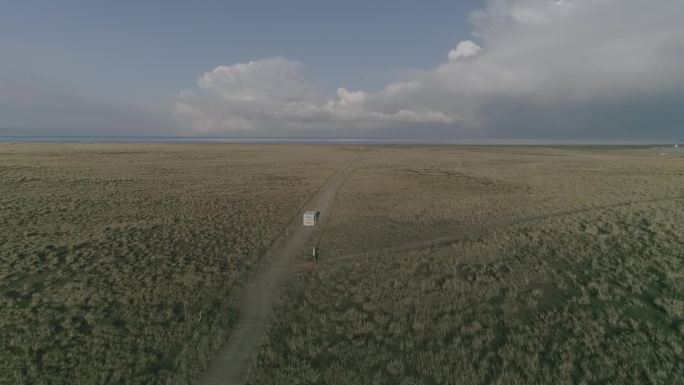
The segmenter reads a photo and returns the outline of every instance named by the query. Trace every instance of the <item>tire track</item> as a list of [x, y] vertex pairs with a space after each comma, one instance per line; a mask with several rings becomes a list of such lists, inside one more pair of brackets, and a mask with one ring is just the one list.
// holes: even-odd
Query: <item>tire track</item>
[[[297, 223], [301, 218], [300, 211], [290, 223], [289, 227], [280, 238], [276, 240], [267, 254], [271, 263], [254, 279], [250, 281], [242, 294], [238, 307], [238, 318], [226, 343], [209, 365], [205, 373], [196, 383], [201, 385], [242, 384], [258, 351], [271, 319], [278, 288], [299, 254], [315, 232], [316, 227], [304, 227]], [[308, 201], [308, 206], [321, 212], [321, 221], [328, 221], [337, 191], [342, 184], [353, 171], [359, 159], [358, 154], [354, 154], [328, 179], [314, 197]]]
[[[349, 254], [331, 258], [320, 262], [326, 264], [362, 257], [368, 257], [427, 248], [445, 246], [493, 231], [505, 228], [538, 221], [583, 213], [598, 210], [603, 210], [633, 205], [680, 200], [684, 199], [684, 196], [672, 196], [645, 200], [622, 202], [609, 205], [588, 207], [582, 208], [559, 211], [547, 214], [499, 222], [493, 225], [485, 226], [464, 232], [454, 236], [436, 238], [428, 240], [408, 243], [401, 245], [371, 250], [361, 253]], [[292, 273], [299, 271], [306, 265], [302, 264], [295, 267], [289, 272]]]

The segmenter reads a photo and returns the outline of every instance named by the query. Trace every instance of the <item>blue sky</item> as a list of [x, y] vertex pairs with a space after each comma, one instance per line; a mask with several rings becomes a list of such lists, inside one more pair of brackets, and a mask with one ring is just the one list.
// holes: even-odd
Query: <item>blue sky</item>
[[213, 1], [27, 1], [9, 2], [3, 6], [0, 15], [0, 39], [6, 44], [25, 47], [52, 57], [66, 67], [64, 71], [81, 86], [115, 96], [142, 98], [152, 103], [174, 96], [179, 90], [193, 85], [198, 76], [218, 65], [242, 62], [274, 56], [284, 56], [306, 63], [307, 73], [332, 87], [343, 84], [353, 87], [381, 87], [394, 70], [432, 67], [440, 63], [444, 53], [469, 34], [468, 15], [481, 1], [438, 1], [423, 3], [419, 1]]
[[677, 137], [684, 121], [679, 100], [684, 93], [684, 76], [675, 68], [684, 68], [684, 29], [679, 26], [684, 7], [680, 1], [662, 0], [646, 9], [642, 0], [492, 0], [443, 1], [189, 1], [24, 1], [0, 3], [0, 130], [0, 134], [183, 135], [297, 136], [400, 136], [658, 139]]

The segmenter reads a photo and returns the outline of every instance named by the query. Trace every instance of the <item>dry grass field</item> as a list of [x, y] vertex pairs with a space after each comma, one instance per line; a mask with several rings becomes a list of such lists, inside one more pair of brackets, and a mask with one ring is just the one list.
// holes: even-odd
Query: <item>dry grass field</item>
[[321, 252], [331, 256], [400, 245], [408, 242], [456, 235], [484, 227], [572, 210], [608, 206], [628, 202], [656, 200], [684, 195], [684, 151], [677, 156], [662, 157], [646, 149], [637, 150], [618, 147], [571, 147], [551, 148], [529, 147], [472, 147], [439, 146], [435, 147], [374, 148], [366, 152], [365, 159], [339, 192], [332, 221], [321, 240]]
[[[643, 149], [605, 148], [375, 148], [366, 152], [364, 161], [339, 192], [332, 220], [320, 238], [321, 262], [306, 265], [284, 295], [257, 361], [252, 367], [248, 384], [582, 384], [684, 384], [684, 156], [663, 157]], [[452, 236], [453, 242], [428, 248], [409, 250], [412, 242]], [[364, 253], [362, 251], [407, 245], [407, 250]]]
[[264, 252], [289, 225], [299, 226], [299, 214], [308, 200], [352, 154], [358, 160], [339, 188], [331, 211], [316, 229], [313, 241], [319, 246], [320, 260], [316, 265], [302, 258], [283, 292], [271, 326], [249, 375], [248, 384], [520, 384], [547, 383], [684, 384], [684, 155], [663, 156], [647, 149], [611, 147], [515, 147], [391, 146], [363, 147], [271, 145], [108, 145], [0, 144], [0, 384], [187, 384], [196, 379], [227, 338], [236, 317], [235, 300], [240, 288], [268, 262]]
[[0, 144], [0, 373], [0, 384], [186, 384], [199, 373], [225, 340], [235, 313], [231, 306], [231, 295], [262, 262], [261, 255], [310, 197], [348, 156], [350, 151], [330, 146], [182, 145], [106, 145]]

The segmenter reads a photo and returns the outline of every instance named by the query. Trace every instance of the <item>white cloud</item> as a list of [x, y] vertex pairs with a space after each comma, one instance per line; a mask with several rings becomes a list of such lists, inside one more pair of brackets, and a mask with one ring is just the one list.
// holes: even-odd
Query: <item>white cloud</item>
[[339, 99], [339, 105], [346, 107], [358, 107], [362, 106], [366, 99], [366, 94], [362, 91], [357, 91], [351, 92], [343, 88], [337, 88], [337, 95]]
[[615, 129], [619, 133], [644, 120], [628, 118], [666, 114], [672, 118], [660, 124], [684, 124], [682, 113], [672, 112], [677, 95], [684, 95], [684, 10], [684, 1], [664, 0], [649, 5], [641, 0], [490, 0], [484, 8], [472, 14], [473, 34], [478, 43], [469, 40], [461, 42], [447, 54], [449, 60], [432, 70], [416, 71], [376, 92], [338, 89], [336, 97], [325, 96], [302, 78], [302, 65], [283, 58], [272, 58], [217, 68], [200, 78], [197, 92], [182, 93], [177, 102], [176, 114], [183, 124], [204, 132], [240, 129], [337, 128], [341, 127], [380, 128], [401, 124], [447, 125], [460, 132], [478, 130], [496, 135], [539, 130], [568, 132]]
[[481, 47], [470, 40], [466, 40], [459, 43], [456, 48], [451, 50], [448, 54], [448, 58], [449, 62], [454, 62], [460, 59], [468, 58], [476, 56], [480, 54], [483, 50]]
[[281, 57], [274, 57], [267, 59], [236, 64], [229, 66], [219, 66], [210, 72], [206, 72], [197, 82], [198, 87], [207, 94], [228, 101], [276, 101], [287, 102], [310, 97], [312, 91], [306, 83], [300, 73], [301, 69], [301, 63], [289, 61]]
[[198, 81], [199, 92], [185, 91], [179, 95], [176, 105], [176, 115], [182, 124], [203, 133], [231, 130], [250, 130], [264, 128], [279, 127], [288, 129], [351, 126], [359, 128], [373, 128], [388, 122], [448, 122], [452, 119], [442, 113], [425, 109], [419, 110], [400, 108], [378, 111], [367, 108], [366, 92], [352, 91], [338, 87], [336, 99], [325, 98], [305, 81], [301, 73], [301, 64], [281, 57], [274, 57], [228, 66], [220, 66], [202, 76]]

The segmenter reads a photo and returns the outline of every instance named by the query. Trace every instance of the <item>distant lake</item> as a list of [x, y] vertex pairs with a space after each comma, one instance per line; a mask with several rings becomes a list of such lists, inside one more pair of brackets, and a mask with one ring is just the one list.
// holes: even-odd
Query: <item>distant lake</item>
[[[0, 142], [33, 142], [56, 143], [129, 143], [133, 144], [194, 143], [224, 143], [247, 144], [347, 144], [410, 145], [546, 145], [646, 145], [669, 144], [665, 141], [650, 140], [636, 141], [604, 140], [564, 140], [542, 139], [418, 139], [388, 138], [270, 138], [230, 137], [147, 137], [103, 136], [0, 136]], [[678, 143], [675, 140], [672, 144]]]
[[5, 142], [38, 142], [61, 143], [234, 143], [257, 144], [426, 144], [449, 143], [457, 143], [457, 141], [408, 139], [374, 138], [264, 138], [236, 137], [123, 137], [69, 136], [0, 136], [0, 141]]

